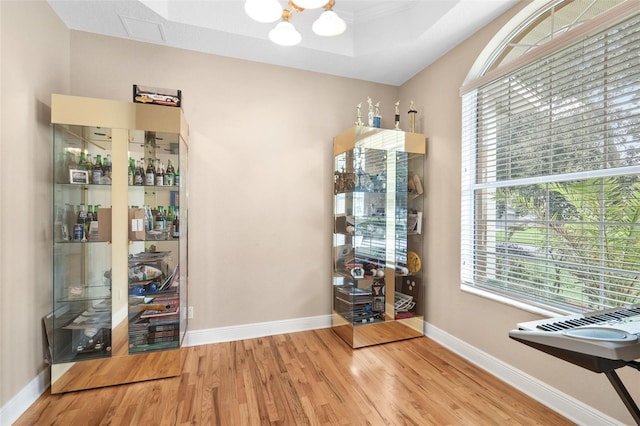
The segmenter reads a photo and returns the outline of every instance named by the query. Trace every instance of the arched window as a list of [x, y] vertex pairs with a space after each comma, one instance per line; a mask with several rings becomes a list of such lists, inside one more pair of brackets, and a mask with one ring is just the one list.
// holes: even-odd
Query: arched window
[[483, 52], [463, 89], [463, 127], [461, 276], [463, 288], [522, 305], [566, 313], [640, 303], [640, 5], [635, 1], [579, 1], [555, 1], [542, 10], [525, 9], [531, 18], [502, 32], [500, 44]]

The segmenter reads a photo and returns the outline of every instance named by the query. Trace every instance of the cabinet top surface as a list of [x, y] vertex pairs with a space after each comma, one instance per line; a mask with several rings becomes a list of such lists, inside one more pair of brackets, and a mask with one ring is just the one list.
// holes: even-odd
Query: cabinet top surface
[[426, 137], [422, 134], [405, 132], [400, 130], [375, 128], [364, 126], [355, 126], [345, 131], [334, 138], [334, 155], [351, 150], [356, 147], [392, 151], [409, 152], [421, 154], [426, 154]]
[[56, 124], [65, 124], [125, 129], [131, 129], [175, 133], [179, 133], [186, 142], [188, 135], [188, 125], [185, 119], [181, 108], [157, 105], [153, 105], [104, 99], [52, 94], [51, 103], [51, 123]]

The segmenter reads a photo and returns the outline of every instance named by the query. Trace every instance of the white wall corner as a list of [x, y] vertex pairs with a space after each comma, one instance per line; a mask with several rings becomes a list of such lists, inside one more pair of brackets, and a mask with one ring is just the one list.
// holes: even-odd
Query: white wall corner
[[10, 425], [18, 419], [48, 388], [50, 384], [50, 368], [45, 368], [29, 383], [5, 405], [0, 408], [0, 426], [6, 426]]
[[428, 323], [425, 323], [425, 335], [455, 353], [519, 390], [570, 420], [580, 425], [606, 425], [623, 426], [624, 424], [584, 403], [515, 368], [463, 341]]

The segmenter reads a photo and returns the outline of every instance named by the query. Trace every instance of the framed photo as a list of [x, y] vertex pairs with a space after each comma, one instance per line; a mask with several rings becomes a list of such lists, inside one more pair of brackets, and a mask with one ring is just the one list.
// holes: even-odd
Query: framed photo
[[89, 172], [85, 170], [70, 169], [69, 172], [69, 180], [71, 184], [88, 184], [89, 182]]

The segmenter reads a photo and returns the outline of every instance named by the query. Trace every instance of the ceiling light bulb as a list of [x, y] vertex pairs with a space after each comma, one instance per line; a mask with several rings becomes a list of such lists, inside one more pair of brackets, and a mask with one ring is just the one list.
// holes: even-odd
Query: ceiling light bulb
[[322, 13], [318, 19], [313, 23], [312, 28], [314, 33], [320, 36], [336, 36], [342, 34], [346, 29], [346, 22], [339, 17], [336, 13], [331, 10], [327, 10]]
[[246, 13], [253, 19], [259, 22], [266, 23], [278, 21], [282, 15], [283, 9], [277, 0], [246, 0], [244, 7]]
[[328, 2], [328, 0], [292, 0], [294, 4], [304, 9], [314, 9], [319, 8], [326, 5]]
[[270, 40], [277, 44], [284, 46], [291, 46], [296, 45], [300, 42], [302, 38], [300, 34], [289, 21], [283, 21], [278, 23], [276, 27], [269, 32], [269, 36]]

